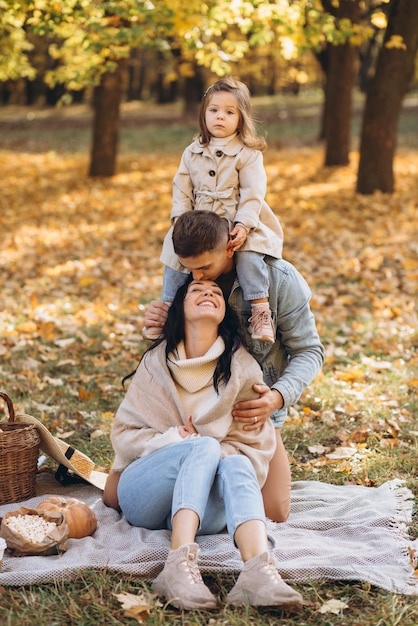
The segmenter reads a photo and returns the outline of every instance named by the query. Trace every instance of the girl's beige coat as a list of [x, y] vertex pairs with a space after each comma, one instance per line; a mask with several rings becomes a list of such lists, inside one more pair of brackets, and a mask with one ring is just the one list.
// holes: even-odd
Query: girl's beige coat
[[[208, 147], [202, 147], [199, 140], [195, 140], [184, 152], [173, 183], [173, 205], [171, 215], [172, 222], [181, 214], [190, 210], [206, 210], [213, 211], [229, 220], [231, 225], [238, 222], [244, 225], [249, 232], [245, 243], [241, 250], [248, 250], [278, 258], [282, 257], [283, 232], [279, 221], [265, 200], [267, 182], [261, 151], [245, 147], [237, 136], [227, 145], [213, 154]], [[171, 227], [165, 238], [161, 258], [164, 264], [178, 271], [184, 271], [173, 250]]]

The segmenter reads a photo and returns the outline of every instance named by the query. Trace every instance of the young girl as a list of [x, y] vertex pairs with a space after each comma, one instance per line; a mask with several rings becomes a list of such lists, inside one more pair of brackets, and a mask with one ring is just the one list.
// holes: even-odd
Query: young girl
[[[268, 300], [268, 274], [264, 259], [265, 254], [280, 259], [282, 254], [283, 232], [279, 221], [265, 201], [266, 178], [261, 151], [265, 148], [265, 140], [257, 136], [252, 116], [250, 92], [244, 84], [231, 78], [224, 78], [208, 88], [203, 97], [199, 117], [200, 135], [184, 152], [173, 185], [173, 203], [171, 218], [172, 225], [178, 216], [189, 210], [213, 210], [230, 222], [230, 244], [235, 253], [237, 276], [245, 299], [252, 302], [252, 313], [249, 320], [252, 339], [275, 343], [275, 332]], [[172, 228], [164, 239], [161, 261], [165, 264], [162, 300], [171, 303], [179, 285], [184, 282], [186, 275], [174, 252], [172, 242]], [[148, 335], [149, 339], [156, 338]]]
[[251, 394], [254, 381], [262, 381], [261, 368], [240, 343], [235, 314], [227, 307], [220, 287], [213, 281], [188, 280], [178, 291], [170, 308], [161, 338], [145, 353], [134, 375], [127, 393], [116, 414], [111, 435], [115, 458], [104, 492], [105, 503], [121, 510], [131, 524], [153, 530], [171, 529], [171, 547], [164, 568], [153, 583], [153, 589], [176, 607], [189, 610], [216, 608], [217, 600], [203, 582], [198, 566], [199, 547], [195, 539], [197, 535], [221, 533], [226, 528], [239, 550], [244, 564], [237, 581], [226, 597], [226, 603], [265, 606], [303, 605], [302, 596], [283, 581], [277, 570], [274, 555], [269, 551], [265, 516], [261, 492], [275, 448], [275, 432], [270, 419], [253, 431], [245, 431], [232, 420], [231, 409], [236, 401]]

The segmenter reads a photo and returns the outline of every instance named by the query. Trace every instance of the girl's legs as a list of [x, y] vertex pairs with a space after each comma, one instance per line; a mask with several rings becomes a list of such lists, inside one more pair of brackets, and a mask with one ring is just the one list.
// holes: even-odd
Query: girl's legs
[[269, 291], [269, 277], [267, 267], [264, 260], [264, 255], [259, 253], [245, 250], [243, 252], [238, 250], [234, 256], [236, 267], [237, 276], [242, 290], [244, 299], [248, 301], [261, 300], [268, 301]]
[[243, 292], [243, 296], [245, 300], [251, 301], [252, 314], [249, 320], [250, 324], [251, 339], [274, 343], [275, 339], [275, 329], [271, 316], [271, 312], [268, 299], [269, 293], [269, 282], [268, 271], [262, 254], [250, 251], [236, 251], [235, 256], [236, 268], [238, 280]]
[[212, 488], [200, 529], [200, 534], [213, 534], [221, 532], [226, 526], [230, 536], [234, 538], [237, 528], [243, 523], [257, 520], [263, 524], [266, 541], [263, 547], [267, 549], [267, 536], [265, 528], [265, 515], [261, 493], [254, 469], [249, 459], [243, 455], [230, 455], [220, 461], [215, 482]]
[[[183, 609], [207, 609], [216, 608], [217, 600], [203, 582], [198, 565], [199, 548], [195, 541], [195, 537], [205, 510], [220, 459], [220, 445], [215, 439], [204, 437], [185, 441], [196, 442], [194, 453], [190, 455], [188, 462], [183, 464], [173, 490], [172, 519], [170, 524], [172, 528], [171, 548], [164, 568], [152, 584], [155, 592], [163, 596], [173, 605]], [[203, 456], [198, 461], [195, 457], [196, 454]], [[210, 470], [208, 466], [210, 460]]]
[[180, 272], [173, 269], [167, 266], [164, 266], [163, 278], [162, 301], [165, 302], [172, 302], [179, 287], [183, 285], [188, 277], [188, 273]]
[[[270, 463], [268, 477], [262, 489], [265, 513], [268, 518], [275, 522], [283, 522], [287, 520], [290, 510], [291, 474], [287, 454], [281, 436], [280, 428], [276, 428], [276, 436], [277, 442], [275, 454]], [[108, 506], [120, 510], [116, 492], [120, 474], [111, 472], [107, 481], [103, 497], [104, 503]], [[221, 526], [225, 526], [224, 515], [224, 507], [222, 502], [219, 506], [218, 515], [215, 516]], [[173, 538], [173, 543], [177, 542]], [[216, 530], [213, 532], [220, 532]]]
[[266, 516], [273, 521], [278, 522], [283, 522], [287, 520], [290, 510], [291, 473], [288, 458], [281, 436], [280, 428], [275, 428], [277, 442], [275, 454], [270, 462], [267, 479], [262, 489], [262, 494]]

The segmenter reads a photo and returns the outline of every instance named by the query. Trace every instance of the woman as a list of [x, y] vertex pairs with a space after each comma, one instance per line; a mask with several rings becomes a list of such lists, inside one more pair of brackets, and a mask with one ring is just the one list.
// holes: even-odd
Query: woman
[[194, 537], [199, 534], [215, 534], [227, 529], [240, 552], [244, 565], [235, 585], [226, 598], [227, 603], [261, 606], [302, 605], [302, 597], [282, 580], [277, 571], [273, 555], [269, 552], [261, 488], [267, 477], [269, 462], [275, 451], [275, 432], [270, 419], [255, 431], [243, 431], [232, 419], [231, 408], [241, 397], [248, 398], [254, 383], [262, 380], [261, 368], [241, 345], [236, 333], [237, 323], [234, 315], [226, 306], [222, 291], [214, 281], [189, 280], [178, 291], [170, 308], [162, 337], [146, 352], [135, 373], [128, 391], [117, 412], [111, 434], [115, 455], [113, 468], [104, 493], [104, 503], [120, 508], [131, 524], [151, 529], [171, 529], [171, 548], [165, 566], [153, 584], [154, 590], [181, 609], [212, 609], [218, 603], [203, 581], [197, 564], [199, 549]]

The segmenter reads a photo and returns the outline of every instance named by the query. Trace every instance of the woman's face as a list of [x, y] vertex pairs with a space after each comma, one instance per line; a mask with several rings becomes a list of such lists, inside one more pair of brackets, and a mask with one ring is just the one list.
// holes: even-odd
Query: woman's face
[[193, 280], [188, 287], [184, 302], [184, 315], [186, 323], [199, 320], [213, 320], [218, 325], [221, 323], [225, 315], [226, 306], [224, 297], [221, 289], [216, 282], [209, 280]]

